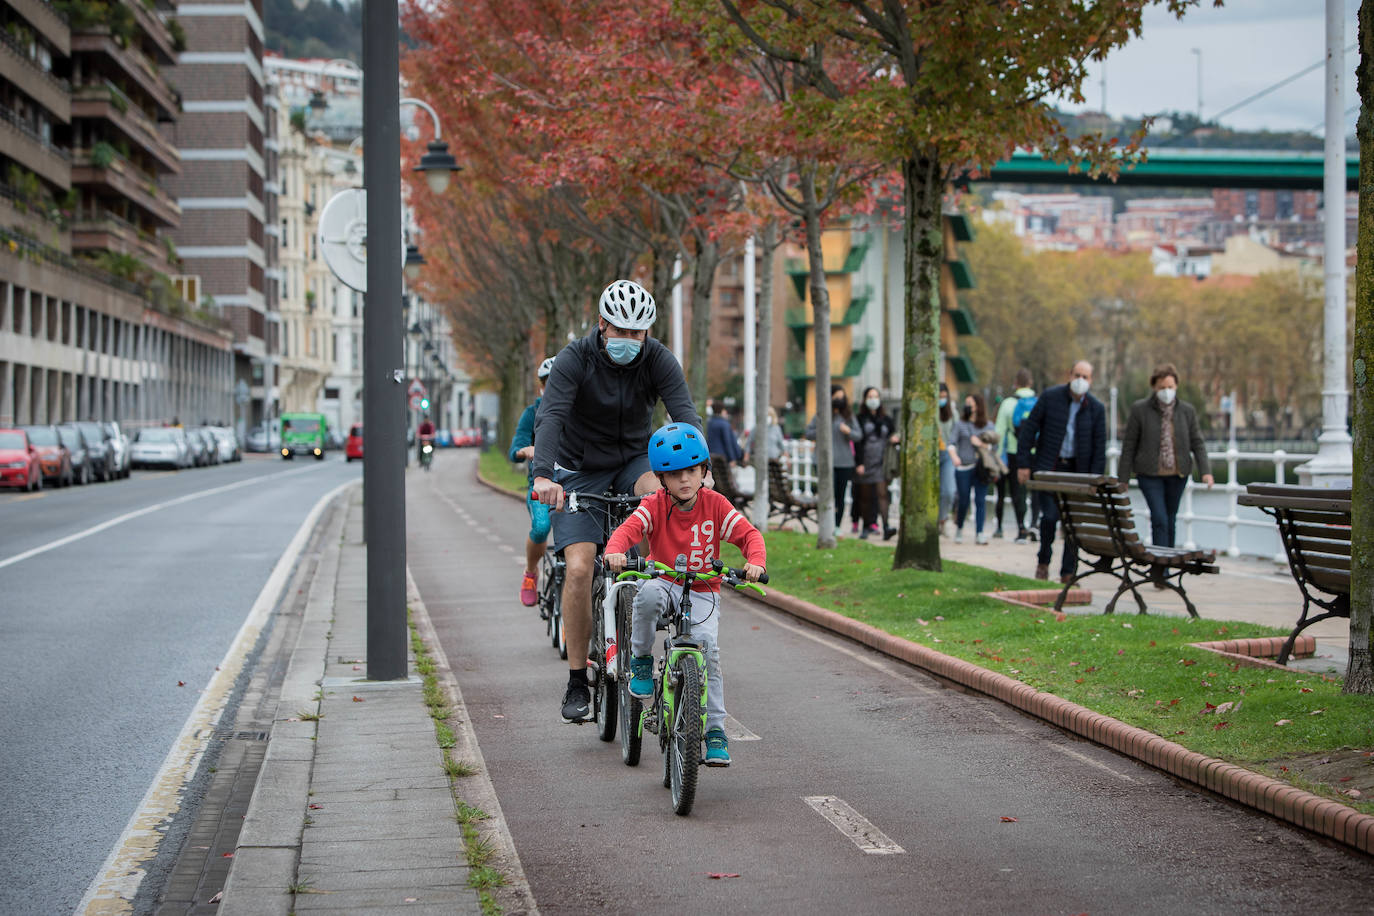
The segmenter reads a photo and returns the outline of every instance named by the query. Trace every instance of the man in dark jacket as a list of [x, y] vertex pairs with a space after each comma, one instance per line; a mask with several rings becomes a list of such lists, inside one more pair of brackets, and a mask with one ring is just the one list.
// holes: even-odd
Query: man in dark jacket
[[600, 300], [598, 326], [588, 335], [567, 345], [556, 357], [537, 415], [531, 469], [533, 498], [555, 509], [553, 520], [554, 548], [563, 552], [567, 567], [561, 600], [570, 672], [561, 712], [564, 722], [584, 722], [591, 712], [586, 653], [591, 627], [590, 591], [595, 559], [603, 538], [604, 506], [591, 506], [574, 514], [557, 512], [563, 505], [565, 490], [592, 493], [648, 493], [660, 487], [647, 458], [653, 407], [662, 398], [672, 421], [702, 427], [679, 362], [666, 347], [647, 335], [656, 315], [655, 302], [647, 290], [630, 280], [617, 280], [604, 291]]
[[[1104, 474], [1106, 465], [1106, 412], [1102, 403], [1088, 393], [1094, 368], [1086, 361], [1079, 361], [1072, 367], [1068, 383], [1045, 390], [1022, 423], [1018, 436], [1017, 459], [1019, 481], [1023, 484], [1031, 478], [1032, 472], [1057, 471]], [[1041, 507], [1040, 538], [1035, 577], [1048, 580], [1053, 538], [1060, 517], [1053, 493], [1036, 492]], [[1067, 582], [1074, 576], [1077, 564], [1077, 547], [1066, 542], [1061, 559], [1061, 582]]]
[[[720, 456], [726, 463], [726, 470], [736, 464], [742, 457], [742, 452], [736, 435], [730, 423], [728, 408], [718, 400], [712, 403], [713, 412], [706, 427], [708, 451], [713, 458]], [[721, 470], [718, 466], [716, 470]]]

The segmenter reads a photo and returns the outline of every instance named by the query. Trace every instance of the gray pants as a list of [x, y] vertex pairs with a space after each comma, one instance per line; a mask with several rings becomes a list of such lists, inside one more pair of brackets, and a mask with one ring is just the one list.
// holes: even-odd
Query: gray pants
[[[708, 681], [706, 728], [723, 728], [726, 716], [723, 685], [719, 659], [718, 635], [720, 614], [720, 596], [715, 592], [695, 592], [691, 593], [692, 637], [703, 646]], [[634, 656], [652, 656], [656, 636], [655, 627], [657, 621], [668, 608], [667, 601], [679, 602], [681, 597], [681, 586], [674, 586], [670, 579], [656, 578], [645, 582], [638, 591], [633, 605], [631, 651]]]

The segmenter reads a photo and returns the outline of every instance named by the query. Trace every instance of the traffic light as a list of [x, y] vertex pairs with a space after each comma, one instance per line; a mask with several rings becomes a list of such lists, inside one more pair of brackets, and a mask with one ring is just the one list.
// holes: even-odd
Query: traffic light
[[420, 406], [422, 410], [428, 410], [430, 406], [430, 402], [427, 397], [423, 397], [420, 402]]

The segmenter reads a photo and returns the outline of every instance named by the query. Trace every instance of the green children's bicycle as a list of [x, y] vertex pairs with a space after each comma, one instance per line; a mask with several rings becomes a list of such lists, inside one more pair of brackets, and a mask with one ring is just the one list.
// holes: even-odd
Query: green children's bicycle
[[[689, 572], [687, 556], [679, 553], [673, 566], [634, 559], [618, 579], [671, 578], [674, 586], [681, 585], [681, 598], [669, 606], [659, 624], [666, 624], [669, 631], [663, 642], [663, 654], [655, 668], [653, 697], [646, 710], [641, 700], [630, 695], [628, 673], [619, 679], [619, 694], [622, 758], [629, 767], [639, 764], [644, 729], [658, 735], [660, 750], [664, 755], [664, 786], [670, 788], [675, 814], [686, 816], [693, 806], [704, 738], [707, 702], [707, 672], [702, 645], [692, 637], [691, 606], [692, 585], [695, 580], [721, 577], [724, 583], [738, 589], [751, 588], [763, 593], [757, 585], [744, 581], [744, 571], [726, 567], [718, 560], [713, 560], [711, 572]], [[623, 631], [628, 636], [628, 620]], [[758, 580], [767, 583], [766, 574]]]

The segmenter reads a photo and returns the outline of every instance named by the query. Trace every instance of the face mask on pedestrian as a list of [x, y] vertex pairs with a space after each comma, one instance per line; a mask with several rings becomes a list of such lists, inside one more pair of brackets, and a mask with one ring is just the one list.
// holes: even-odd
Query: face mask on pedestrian
[[642, 345], [638, 340], [618, 338], [614, 338], [606, 340], [606, 351], [610, 358], [619, 365], [625, 365], [632, 361], [639, 353]]
[[878, 398], [869, 398], [865, 400], [865, 404], [869, 411], [875, 412], [881, 407], [881, 400]]
[[965, 404], [962, 409], [962, 418], [967, 421], [971, 419], [974, 410], [973, 405]]
[[1074, 395], [1081, 397], [1089, 391], [1090, 382], [1087, 378], [1077, 377], [1070, 382], [1070, 388]]
[[1172, 404], [1175, 400], [1177, 392], [1175, 388], [1161, 388], [1156, 391], [1156, 395], [1162, 405], [1166, 406]]
[[948, 397], [940, 397], [938, 400], [938, 407], [942, 408], [946, 407], [948, 403]]

